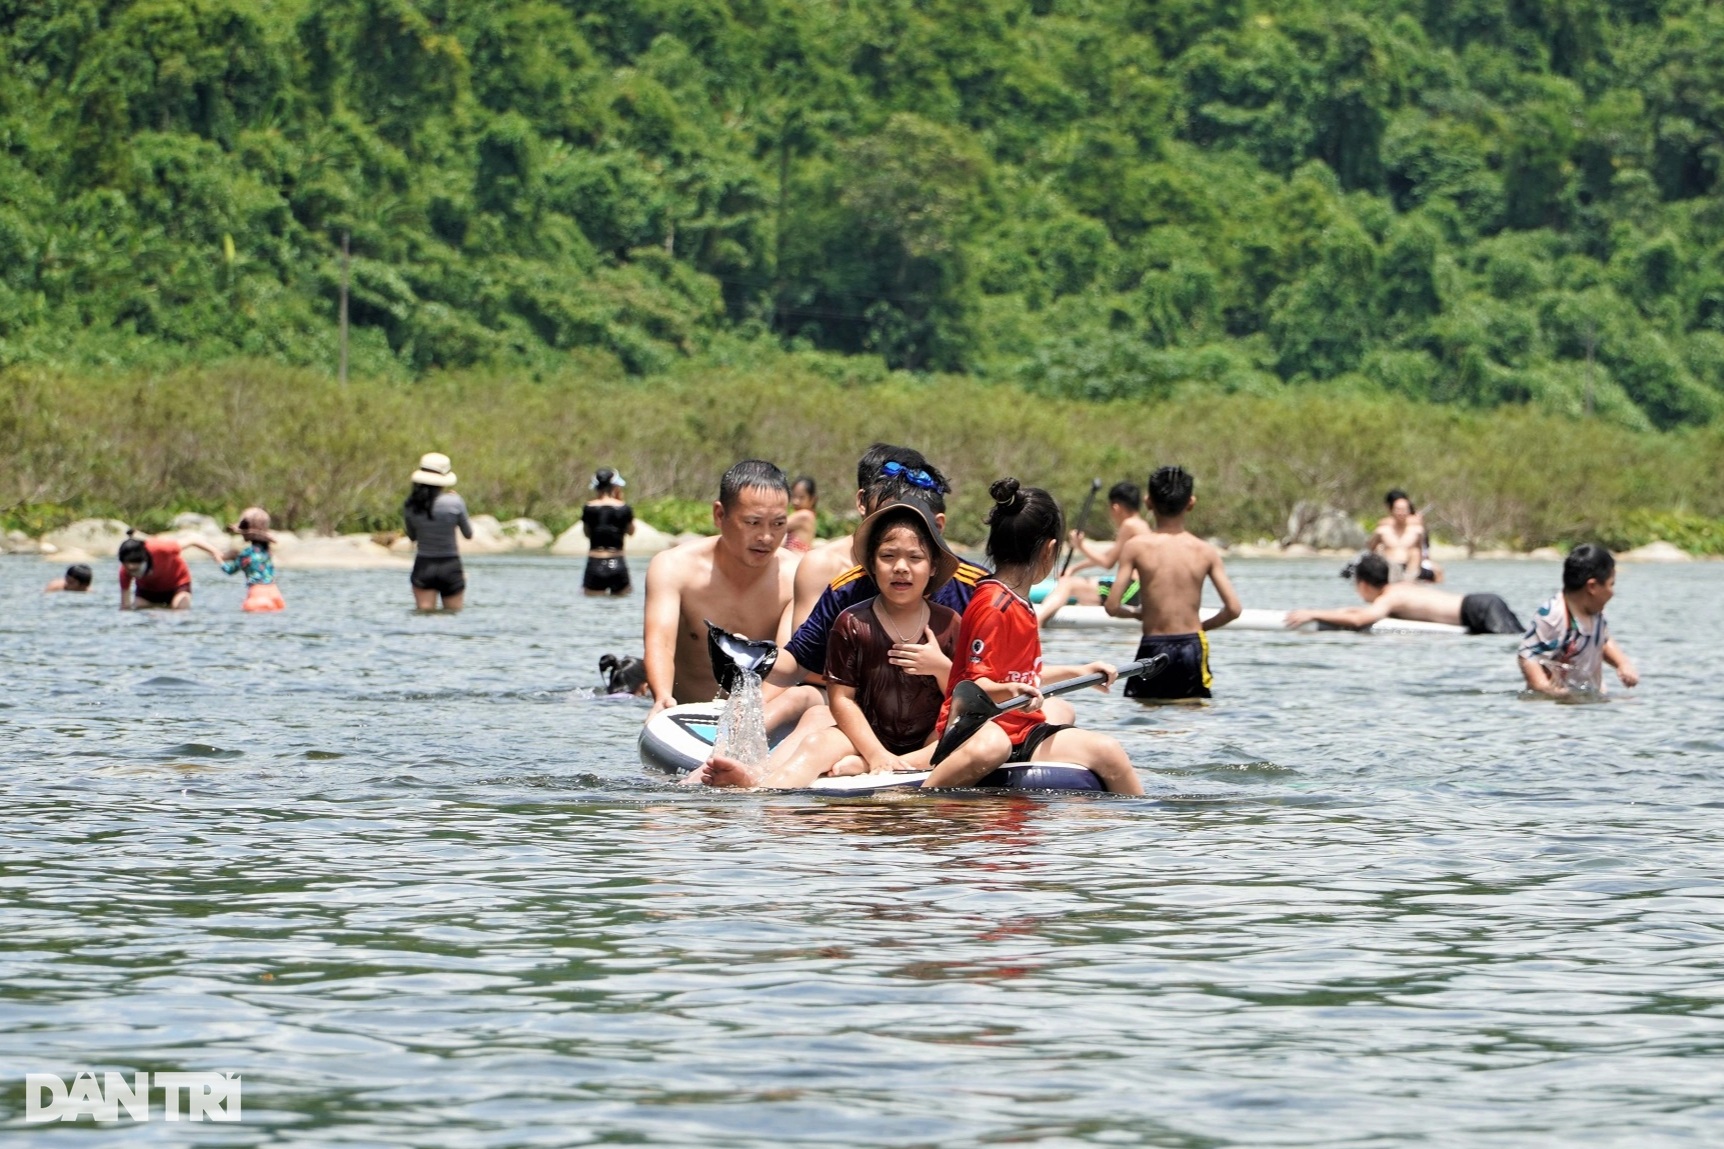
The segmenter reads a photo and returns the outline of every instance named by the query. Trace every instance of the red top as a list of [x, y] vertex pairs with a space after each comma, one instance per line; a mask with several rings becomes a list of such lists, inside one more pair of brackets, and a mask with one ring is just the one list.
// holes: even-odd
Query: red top
[[[1020, 682], [1039, 686], [1043, 663], [1037, 618], [1032, 605], [994, 578], [980, 581], [963, 615], [953, 667], [937, 729], [944, 730], [950, 710], [952, 692], [960, 681], [988, 678], [996, 682]], [[1030, 730], [1046, 721], [1042, 711], [1014, 710], [995, 718], [1014, 746], [1022, 743]]]
[[[150, 560], [144, 572], [136, 581], [138, 591], [153, 594], [168, 594], [191, 586], [191, 574], [182, 556], [180, 544], [173, 539], [151, 539], [143, 541]], [[119, 581], [122, 592], [132, 587], [133, 579], [126, 565], [120, 564]]]

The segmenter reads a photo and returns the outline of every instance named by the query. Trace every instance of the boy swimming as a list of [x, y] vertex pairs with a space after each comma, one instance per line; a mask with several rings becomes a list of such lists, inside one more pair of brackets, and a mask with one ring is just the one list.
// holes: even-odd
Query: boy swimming
[[1553, 697], [1602, 692], [1602, 664], [1612, 665], [1624, 687], [1633, 688], [1640, 681], [1637, 669], [1610, 634], [1603, 611], [1614, 595], [1615, 561], [1608, 549], [1596, 544], [1580, 544], [1567, 555], [1563, 569], [1563, 590], [1539, 607], [1518, 651], [1519, 663], [1528, 690]]
[[93, 570], [86, 564], [74, 564], [69, 566], [62, 577], [51, 581], [44, 587], [44, 593], [83, 593], [89, 591], [93, 581]]
[[[1150, 477], [1149, 494], [1155, 517], [1155, 528], [1121, 550], [1114, 586], [1129, 587], [1134, 581], [1140, 584], [1140, 597], [1133, 603], [1111, 594], [1103, 605], [1110, 616], [1140, 618], [1143, 632], [1136, 658], [1143, 659], [1166, 652], [1173, 660], [1168, 669], [1156, 677], [1131, 679], [1125, 687], [1126, 697], [1165, 700], [1202, 699], [1212, 697], [1207, 632], [1227, 624], [1241, 614], [1241, 603], [1228, 578], [1219, 550], [1185, 530], [1185, 517], [1195, 505], [1194, 478], [1180, 466], [1163, 466]], [[1199, 622], [1204, 580], [1212, 581], [1223, 602], [1221, 610]]]

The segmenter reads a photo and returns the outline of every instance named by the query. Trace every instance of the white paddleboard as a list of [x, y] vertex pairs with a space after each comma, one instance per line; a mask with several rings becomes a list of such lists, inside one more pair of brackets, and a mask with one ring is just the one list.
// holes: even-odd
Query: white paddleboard
[[[1047, 625], [1054, 628], [1117, 627], [1140, 629], [1142, 623], [1138, 619], [1108, 616], [1103, 606], [1067, 605], [1061, 609]], [[1239, 618], [1227, 624], [1226, 630], [1274, 631], [1300, 633], [1351, 629], [1313, 622], [1304, 624], [1294, 632], [1289, 632], [1285, 625], [1287, 611], [1260, 609], [1244, 609]], [[1466, 629], [1460, 626], [1411, 620], [1385, 619], [1368, 628], [1371, 633], [1467, 635]], [[1204, 613], [1212, 612], [1216, 607], [1204, 607]]]
[[[641, 761], [650, 769], [679, 776], [689, 773], [707, 760], [716, 742], [718, 722], [725, 703], [719, 701], [675, 706], [659, 713], [643, 726], [638, 742]], [[977, 783], [978, 787], [1023, 790], [1057, 790], [1106, 791], [1099, 778], [1086, 767], [1071, 763], [1039, 761], [1002, 767]], [[927, 771], [817, 778], [809, 789], [820, 793], [863, 794], [918, 788], [929, 775]], [[786, 732], [775, 732], [774, 743]]]

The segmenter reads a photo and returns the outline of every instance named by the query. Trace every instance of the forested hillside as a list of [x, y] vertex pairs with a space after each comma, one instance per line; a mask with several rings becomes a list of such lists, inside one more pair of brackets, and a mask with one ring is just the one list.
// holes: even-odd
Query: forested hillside
[[470, 365], [645, 374], [751, 342], [866, 354], [911, 370], [960, 371], [1077, 397], [1161, 396], [1182, 385], [1255, 392], [1330, 380], [1444, 403], [1524, 403], [1646, 427], [1708, 422], [1724, 402], [1724, 7], [1695, 0], [864, 0], [493, 0], [0, 0], [0, 363], [143, 366], [250, 355], [334, 369], [340, 236], [351, 235], [355, 371], [389, 376]]

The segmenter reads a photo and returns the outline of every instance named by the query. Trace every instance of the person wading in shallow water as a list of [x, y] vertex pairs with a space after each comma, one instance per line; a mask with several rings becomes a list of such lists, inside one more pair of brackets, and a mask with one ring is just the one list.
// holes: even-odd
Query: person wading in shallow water
[[435, 452], [425, 454], [410, 478], [414, 485], [403, 507], [405, 534], [418, 545], [411, 579], [416, 609], [426, 612], [437, 610], [439, 597], [444, 611], [460, 611], [466, 585], [456, 532], [471, 540], [473, 531], [464, 500], [451, 489], [457, 481], [448, 456]]
[[[788, 483], [782, 471], [770, 462], [746, 459], [724, 474], [712, 512], [718, 535], [685, 543], [655, 555], [647, 570], [644, 637], [647, 678], [655, 700], [650, 717], [681, 702], [705, 702], [714, 698], [719, 689], [708, 651], [706, 621], [744, 637], [784, 642], [789, 637], [793, 579], [799, 555], [782, 548], [788, 516]], [[808, 702], [818, 701], [818, 691], [801, 686]], [[794, 707], [777, 721], [794, 720], [801, 712]]]
[[785, 547], [797, 552], [807, 552], [815, 542], [817, 523], [817, 490], [815, 478], [804, 475], [795, 480], [790, 489], [790, 502], [792, 509], [788, 519]]
[[606, 467], [597, 470], [589, 485], [596, 495], [583, 506], [582, 529], [589, 542], [589, 553], [583, 579], [583, 591], [589, 595], [627, 595], [632, 589], [630, 575], [623, 549], [625, 537], [635, 533], [634, 513], [621, 496], [627, 481], [613, 469]]

